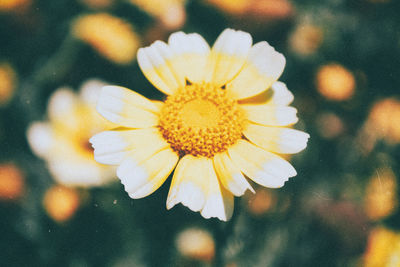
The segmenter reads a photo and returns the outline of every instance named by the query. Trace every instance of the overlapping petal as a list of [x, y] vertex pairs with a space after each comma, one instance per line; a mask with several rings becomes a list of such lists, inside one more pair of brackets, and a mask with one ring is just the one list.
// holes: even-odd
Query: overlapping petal
[[258, 146], [267, 150], [278, 153], [286, 154], [290, 154], [297, 153], [303, 150], [307, 145], [309, 134], [298, 130], [287, 128], [275, 127], [271, 127], [253, 124], [249, 123], [246, 127], [243, 132], [246, 137], [252, 142]]
[[297, 174], [292, 165], [285, 160], [278, 156], [262, 149], [244, 140], [239, 140], [237, 143], [228, 149], [228, 153], [233, 161], [244, 174], [257, 183], [263, 186], [273, 188], [282, 187], [287, 180]]
[[210, 52], [210, 48], [208, 44], [203, 37], [196, 33], [186, 34], [182, 32], [177, 32], [172, 34], [169, 38], [168, 43], [170, 47], [174, 54], [174, 58], [170, 60], [173, 65], [175, 71], [182, 74], [186, 79], [192, 83], [200, 83], [204, 80], [206, 72], [206, 68], [208, 56]]
[[246, 62], [239, 74], [227, 86], [227, 90], [231, 91], [236, 99], [242, 99], [254, 96], [268, 89], [275, 82], [276, 82], [282, 73], [286, 62], [284, 56], [278, 52], [266, 42], [265, 41], [255, 44], [250, 50]]
[[230, 29], [226, 29], [219, 36], [213, 46], [211, 51], [207, 67], [207, 75], [204, 81], [211, 82], [217, 86], [221, 86], [224, 85], [230, 81], [237, 75], [244, 65], [250, 50], [252, 43], [252, 37], [247, 32], [237, 31]]
[[97, 106], [97, 111], [108, 120], [116, 124], [133, 128], [143, 128], [157, 125], [158, 121], [158, 117], [157, 115], [159, 108], [149, 100], [143, 96], [133, 91], [123, 87], [117, 86], [104, 86], [101, 91]]
[[255, 191], [248, 182], [241, 172], [237, 167], [232, 161], [229, 156], [225, 151], [224, 153], [220, 153], [215, 155], [213, 159], [214, 167], [218, 177], [222, 185], [236, 196], [240, 196], [244, 194], [247, 189], [253, 192]]
[[90, 141], [94, 149], [94, 154], [95, 160], [102, 164], [117, 165], [121, 164], [122, 162], [133, 149], [148, 149], [152, 147], [156, 149], [161, 149], [169, 146], [168, 144], [161, 136], [157, 128], [152, 128], [125, 130], [104, 131], [92, 137]]
[[178, 155], [168, 147], [158, 151], [154, 148], [138, 149], [134, 150], [120, 165], [117, 170], [117, 175], [120, 179], [130, 197], [135, 199], [144, 197], [152, 193], [160, 187], [166, 180], [178, 161]]

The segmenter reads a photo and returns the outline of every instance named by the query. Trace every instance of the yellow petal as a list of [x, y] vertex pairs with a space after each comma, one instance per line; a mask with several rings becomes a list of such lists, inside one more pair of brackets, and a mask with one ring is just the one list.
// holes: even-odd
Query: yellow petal
[[289, 154], [297, 153], [304, 149], [307, 145], [309, 134], [298, 130], [288, 128], [272, 127], [265, 126], [249, 123], [243, 131], [244, 135], [252, 142], [258, 146], [267, 150], [278, 153]]
[[237, 167], [232, 161], [227, 153], [220, 153], [215, 155], [213, 159], [214, 167], [216, 171], [218, 177], [222, 185], [236, 196], [240, 196], [244, 194], [247, 189], [248, 189], [254, 193], [254, 190], [240, 171]]
[[230, 29], [225, 29], [217, 39], [211, 51], [207, 67], [207, 72], [206, 81], [212, 82], [218, 86], [221, 86], [232, 80], [239, 72], [243, 66], [247, 58], [252, 42], [250, 34], [241, 31], [237, 31]]
[[170, 209], [177, 204], [181, 203], [194, 211], [200, 211], [204, 206], [208, 192], [207, 163], [208, 163], [207, 158], [199, 158], [189, 155], [185, 155], [179, 162], [173, 176], [167, 200], [167, 209]]
[[161, 136], [157, 128], [145, 128], [145, 129], [105, 131], [95, 135], [89, 140], [94, 148], [94, 157], [97, 162], [104, 164], [115, 165], [119, 165], [133, 149], [138, 150], [147, 150], [154, 147], [155, 151], [169, 146], [167, 142]]
[[202, 36], [196, 33], [186, 34], [182, 32], [177, 32], [172, 34], [169, 38], [168, 43], [174, 53], [175, 57], [173, 60], [174, 66], [176, 71], [183, 74], [186, 79], [193, 83], [200, 83], [204, 80], [206, 68], [207, 60], [210, 50], [209, 46]]
[[152, 193], [160, 187], [165, 181], [174, 168], [178, 160], [178, 155], [169, 148], [166, 148], [150, 156], [147, 156], [152, 153], [137, 154], [128, 156], [122, 163], [117, 170], [117, 175], [120, 179], [130, 197], [135, 199], [144, 197]]
[[265, 125], [276, 126], [285, 126], [296, 123], [298, 119], [296, 115], [297, 111], [294, 107], [280, 106], [276, 106], [265, 104], [263, 105], [241, 105], [241, 108], [245, 111], [247, 119], [254, 123]]
[[185, 84], [185, 80], [184, 73], [180, 72], [176, 68], [176, 62], [175, 64], [176, 57], [170, 47], [166, 43], [159, 41], [155, 41], [151, 46], [139, 49], [137, 55], [138, 63], [142, 71], [148, 80], [158, 89], [164, 93], [169, 95], [174, 93], [179, 87], [183, 87]]
[[265, 41], [256, 44], [249, 50], [249, 55], [243, 68], [233, 81], [227, 85], [227, 90], [231, 91], [236, 98], [237, 99], [242, 99], [254, 96], [268, 89], [279, 78], [283, 71], [285, 64], [285, 59], [283, 55], [277, 52]]
[[282, 187], [289, 178], [296, 175], [295, 169], [286, 161], [280, 157], [264, 150], [244, 140], [239, 140], [235, 145], [231, 146], [228, 150], [229, 155], [234, 163], [244, 174], [257, 183], [266, 187], [275, 188]]
[[158, 118], [157, 114], [159, 110], [158, 107], [149, 100], [141, 95], [133, 91], [123, 87], [115, 86], [104, 86], [101, 91], [97, 106], [97, 111], [108, 120], [112, 122], [126, 127], [137, 128], [142, 128], [154, 126], [158, 124]]

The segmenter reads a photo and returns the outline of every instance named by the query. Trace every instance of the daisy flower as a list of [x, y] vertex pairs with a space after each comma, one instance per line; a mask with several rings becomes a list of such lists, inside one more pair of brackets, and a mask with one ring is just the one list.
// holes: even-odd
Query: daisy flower
[[186, 34], [182, 32], [172, 33], [167, 44], [158, 40], [149, 46], [138, 50], [138, 63], [145, 76], [155, 87], [167, 95], [165, 102], [150, 100], [128, 89], [117, 86], [103, 86], [97, 106], [98, 112], [110, 121], [123, 127], [110, 131], [106, 131], [93, 136], [90, 141], [94, 148], [95, 159], [100, 163], [118, 165], [117, 175], [131, 198], [143, 198], [158, 189], [175, 169], [167, 199], [167, 210], [180, 203], [195, 211], [200, 211], [204, 218], [216, 217], [226, 221], [233, 215], [234, 196], [242, 196], [247, 189], [253, 190], [247, 178], [265, 187], [277, 188], [283, 186], [288, 178], [296, 175], [295, 169], [285, 160], [274, 153], [292, 154], [303, 150], [306, 146], [309, 135], [301, 131], [283, 127], [297, 123], [296, 109], [288, 106], [293, 101], [293, 96], [282, 82], [277, 82], [285, 64], [285, 57], [276, 51], [265, 41], [252, 45], [252, 38], [248, 33], [227, 29], [222, 32], [211, 49], [205, 40], [196, 33]]
[[106, 85], [102, 81], [91, 79], [83, 84], [78, 95], [72, 89], [64, 87], [57, 89], [50, 97], [47, 109], [49, 120], [41, 122], [33, 122], [29, 127], [27, 133], [27, 138], [32, 151], [38, 156], [46, 161], [49, 170], [55, 180], [62, 185], [86, 187], [103, 185], [115, 179], [115, 168], [111, 166], [105, 166], [95, 161], [93, 157], [93, 150], [89, 142], [89, 138], [96, 133], [109, 129], [115, 128], [115, 125], [107, 121], [96, 112], [96, 100], [103, 85]]

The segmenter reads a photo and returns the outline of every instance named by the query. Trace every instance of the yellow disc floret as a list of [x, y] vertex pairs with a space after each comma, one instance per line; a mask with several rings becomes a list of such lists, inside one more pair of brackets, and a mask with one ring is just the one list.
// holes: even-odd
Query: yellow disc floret
[[192, 84], [180, 89], [174, 94], [168, 97], [160, 113], [160, 118], [159, 129], [163, 136], [175, 151], [181, 155], [190, 154], [196, 156], [200, 156], [211, 157], [215, 154], [224, 151], [242, 137], [242, 133], [244, 118], [243, 113], [236, 101], [227, 94], [226, 90], [214, 86], [210, 84]]

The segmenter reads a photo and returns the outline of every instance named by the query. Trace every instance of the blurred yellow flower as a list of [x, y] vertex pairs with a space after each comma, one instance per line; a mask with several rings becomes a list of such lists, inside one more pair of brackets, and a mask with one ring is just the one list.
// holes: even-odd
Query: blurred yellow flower
[[364, 208], [368, 217], [373, 220], [377, 220], [388, 216], [394, 212], [397, 208], [398, 204], [396, 179], [395, 175], [391, 169], [387, 168], [376, 169], [376, 173], [372, 176], [367, 185], [364, 202]]
[[131, 25], [119, 18], [106, 13], [99, 13], [97, 14], [91, 14], [78, 17], [73, 23], [73, 34], [79, 39], [89, 44], [103, 56], [117, 64], [127, 64], [133, 61], [140, 43], [139, 38], [134, 31]]
[[375, 135], [380, 138], [384, 139], [390, 143], [396, 144], [400, 142], [400, 101], [394, 98], [387, 98], [378, 101], [374, 104], [370, 112], [367, 123], [369, 124], [368, 128], [369, 131], [373, 131]]
[[9, 63], [1, 63], [0, 61], [0, 106], [8, 103], [12, 97], [14, 93], [15, 88], [16, 88], [17, 79], [16, 74], [14, 70]]
[[396, 267], [400, 266], [400, 234], [382, 227], [378, 227], [373, 230], [370, 234], [368, 240], [367, 248], [366, 252], [364, 256], [364, 267]]
[[55, 180], [62, 184], [70, 186], [96, 186], [101, 185], [111, 180], [114, 176], [115, 169], [98, 163], [93, 158], [93, 152], [88, 140], [90, 136], [103, 130], [112, 128], [112, 124], [108, 122], [98, 115], [95, 109], [96, 101], [101, 87], [105, 84], [96, 80], [90, 80], [81, 87], [80, 95], [76, 95], [71, 89], [65, 88], [58, 89], [50, 98], [47, 111], [50, 120], [46, 122], [35, 122], [28, 128], [27, 137], [30, 145], [34, 153], [44, 159], [47, 163], [49, 169]]
[[103, 87], [97, 107], [98, 112], [110, 121], [125, 127], [120, 130], [103, 132], [91, 138], [97, 161], [105, 164], [118, 165], [117, 174], [131, 198], [142, 198], [152, 193], [161, 186], [176, 166], [167, 200], [167, 210], [180, 203], [195, 211], [200, 211], [204, 218], [217, 217], [222, 220], [229, 220], [233, 211], [233, 195], [240, 196], [248, 189], [253, 190], [244, 175], [263, 186], [275, 188], [280, 187], [291, 177], [296, 175], [295, 169], [285, 160], [273, 153], [293, 154], [301, 151], [306, 147], [309, 134], [285, 127], [297, 123], [296, 109], [288, 106], [294, 98], [283, 82], [277, 82], [285, 66], [285, 58], [265, 41], [252, 45], [251, 34], [226, 28], [220, 35], [211, 49], [205, 40], [198, 34], [173, 33], [167, 43], [157, 41], [150, 46], [138, 50], [138, 63], [145, 76], [158, 89], [168, 95], [166, 102], [152, 101], [126, 88], [115, 86]]
[[337, 101], [342, 101], [351, 98], [354, 94], [356, 84], [355, 79], [352, 73], [341, 65], [336, 63], [332, 63], [320, 67], [317, 73], [316, 79], [316, 83], [318, 91], [321, 95], [330, 100]]
[[1, 0], [0, 3], [0, 12], [3, 11], [17, 10], [17, 9], [30, 4], [31, 2], [31, 0]]
[[220, 9], [228, 13], [236, 16], [247, 15], [259, 18], [264, 20], [284, 18], [287, 17], [293, 13], [293, 8], [290, 2], [286, 0], [239, 0], [235, 1], [227, 0], [205, 0], [205, 2], [215, 6]]
[[59, 185], [54, 185], [48, 189], [45, 193], [43, 200], [43, 205], [48, 215], [54, 220], [58, 222], [63, 222], [68, 220], [74, 215], [80, 204], [80, 199], [78, 193], [75, 189]]
[[181, 255], [188, 258], [207, 262], [211, 262], [214, 258], [215, 254], [215, 243], [214, 239], [210, 233], [206, 229], [196, 228], [192, 227], [184, 230], [177, 235], [176, 241], [176, 245], [177, 249]]
[[25, 186], [25, 181], [24, 176], [22, 172], [15, 164], [11, 163], [2, 163], [0, 166], [0, 200], [13, 200], [17, 199], [23, 195]]
[[152, 16], [160, 20], [165, 27], [169, 29], [176, 29], [182, 27], [185, 22], [186, 18], [186, 14], [185, 7], [186, 0], [165, 0], [161, 1], [157, 0], [127, 0]]

